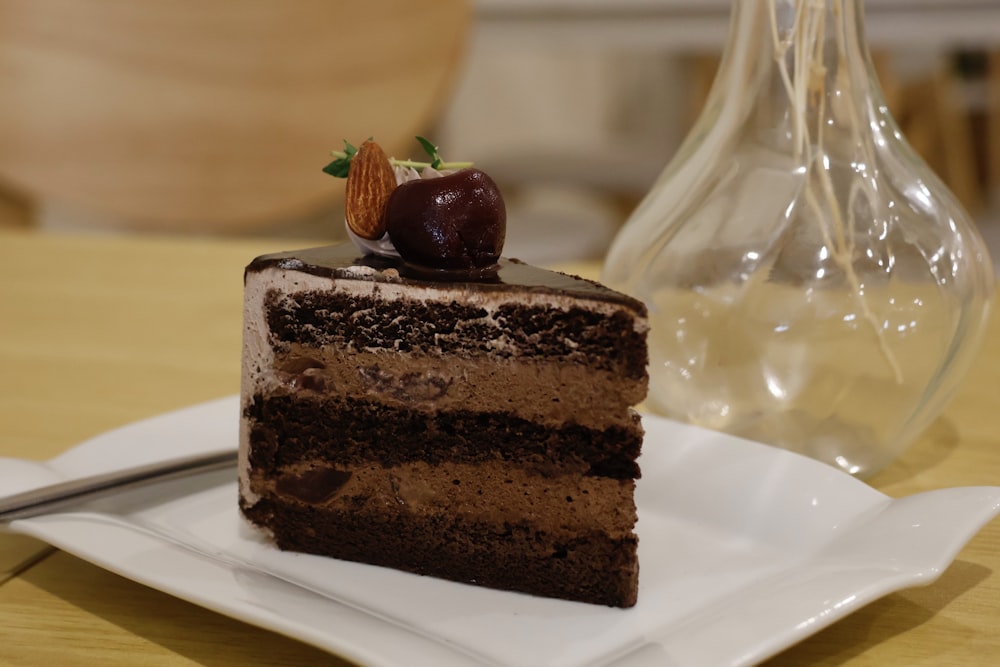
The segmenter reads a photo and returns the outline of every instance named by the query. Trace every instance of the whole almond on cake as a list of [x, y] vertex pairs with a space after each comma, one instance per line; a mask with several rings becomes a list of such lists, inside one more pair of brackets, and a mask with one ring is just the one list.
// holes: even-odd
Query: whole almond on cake
[[379, 239], [385, 233], [385, 208], [389, 196], [396, 187], [396, 181], [393, 169], [387, 156], [383, 150], [375, 141], [367, 140], [359, 147], [351, 162], [346, 185], [345, 218], [352, 232], [360, 237], [371, 240]]

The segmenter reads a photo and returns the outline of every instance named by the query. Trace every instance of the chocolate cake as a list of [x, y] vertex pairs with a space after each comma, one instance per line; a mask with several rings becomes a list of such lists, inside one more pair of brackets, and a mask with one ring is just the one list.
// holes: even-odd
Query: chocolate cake
[[475, 280], [428, 280], [398, 259], [363, 254], [352, 245], [340, 245], [257, 257], [246, 269], [239, 502], [244, 516], [267, 531], [279, 548], [363, 562], [490, 587], [613, 606], [629, 607], [636, 602], [638, 571], [634, 489], [643, 430], [633, 406], [644, 398], [647, 386], [646, 313], [642, 303], [585, 280], [502, 259], [492, 276]]
[[239, 504], [245, 517], [267, 531], [280, 548], [330, 556], [491, 587], [616, 606], [636, 603], [638, 572], [634, 493], [643, 428], [632, 406], [644, 398], [647, 384], [646, 311], [641, 303], [591, 282], [500, 258], [506, 229], [506, 209], [498, 187], [488, 175], [463, 163], [444, 163], [433, 143], [418, 137], [432, 162], [394, 161], [371, 139], [357, 148], [348, 144], [323, 171], [347, 179], [345, 206], [347, 234], [354, 243], [258, 257], [246, 268]]

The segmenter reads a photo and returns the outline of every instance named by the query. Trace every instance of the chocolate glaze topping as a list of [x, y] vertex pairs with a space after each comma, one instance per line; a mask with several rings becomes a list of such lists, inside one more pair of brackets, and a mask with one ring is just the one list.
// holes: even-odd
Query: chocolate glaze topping
[[[411, 267], [400, 259], [371, 255], [362, 255], [352, 243], [339, 244], [264, 255], [256, 258], [246, 268], [246, 273], [253, 273], [272, 268], [300, 271], [317, 276], [409, 285], [415, 287], [441, 287], [442, 280], [415, 273]], [[497, 273], [479, 280], [475, 275], [464, 278], [456, 272], [448, 272], [448, 284], [470, 291], [490, 292], [507, 290], [513, 287], [544, 294], [563, 294], [579, 298], [587, 298], [614, 304], [632, 310], [637, 316], [646, 317], [646, 307], [641, 301], [610, 289], [596, 282], [575, 276], [534, 267], [516, 259], [500, 258]], [[359, 266], [370, 267], [378, 272], [360, 275], [350, 269]]]

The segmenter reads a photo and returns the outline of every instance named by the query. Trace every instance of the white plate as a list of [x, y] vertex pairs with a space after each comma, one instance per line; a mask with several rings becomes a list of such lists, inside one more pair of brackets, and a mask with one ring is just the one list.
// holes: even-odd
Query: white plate
[[[36, 537], [126, 577], [216, 611], [285, 634], [367, 665], [552, 665], [750, 665], [759, 662], [890, 591], [934, 581], [976, 531], [1000, 511], [1000, 487], [950, 488], [894, 501], [834, 468], [781, 450], [654, 417], [644, 417], [647, 433], [638, 492], [641, 576], [638, 606], [622, 610], [490, 590], [354, 563], [278, 551], [265, 544], [239, 519], [234, 472], [210, 473], [131, 492], [89, 505], [86, 510], [15, 521], [8, 529]], [[238, 398], [232, 397], [143, 421], [99, 436], [43, 464], [0, 458], [0, 487], [8, 494], [56, 481], [203, 451], [231, 449], [237, 445]]]

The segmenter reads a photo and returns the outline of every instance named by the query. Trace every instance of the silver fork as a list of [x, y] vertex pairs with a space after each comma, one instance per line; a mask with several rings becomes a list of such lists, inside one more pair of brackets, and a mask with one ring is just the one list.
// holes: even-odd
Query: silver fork
[[126, 489], [135, 488], [149, 483], [176, 479], [196, 474], [236, 466], [237, 452], [232, 450], [192, 456], [139, 466], [57, 483], [5, 497], [0, 498], [0, 523], [27, 518], [64, 509]]

